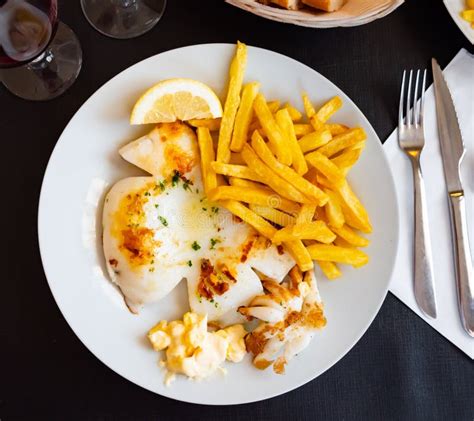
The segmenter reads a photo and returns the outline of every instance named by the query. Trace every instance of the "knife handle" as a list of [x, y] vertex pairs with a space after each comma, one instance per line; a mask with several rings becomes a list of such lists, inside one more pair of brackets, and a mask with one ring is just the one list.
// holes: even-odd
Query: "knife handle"
[[419, 153], [415, 156], [411, 155], [411, 159], [413, 171], [414, 189], [414, 288], [415, 297], [418, 305], [424, 314], [435, 319], [437, 314], [432, 261], [431, 244], [429, 231], [428, 218], [425, 195], [425, 188], [420, 163]]
[[464, 195], [461, 192], [450, 194], [451, 209], [454, 253], [459, 307], [461, 319], [464, 327], [466, 331], [469, 335], [474, 337], [474, 300], [473, 296], [474, 288], [473, 265], [471, 255], [467, 227], [467, 221], [465, 208]]

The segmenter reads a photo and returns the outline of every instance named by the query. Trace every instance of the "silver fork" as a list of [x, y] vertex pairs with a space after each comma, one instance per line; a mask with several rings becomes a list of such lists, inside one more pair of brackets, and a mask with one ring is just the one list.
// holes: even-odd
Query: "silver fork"
[[[408, 88], [405, 87], [406, 71], [403, 72], [399, 110], [398, 134], [399, 146], [409, 157], [412, 165], [414, 186], [414, 290], [417, 303], [424, 314], [432, 318], [437, 318], [437, 312], [433, 274], [431, 246], [426, 205], [424, 183], [420, 163], [420, 156], [425, 143], [423, 120], [424, 95], [426, 80], [426, 70], [424, 71], [421, 92], [421, 99], [417, 101], [420, 77], [420, 69], [416, 73], [415, 89], [412, 94], [412, 88], [413, 70], [409, 71]], [[405, 90], [407, 91], [407, 100], [404, 104]], [[406, 115], [404, 120], [403, 115], [404, 108], [406, 108]]]

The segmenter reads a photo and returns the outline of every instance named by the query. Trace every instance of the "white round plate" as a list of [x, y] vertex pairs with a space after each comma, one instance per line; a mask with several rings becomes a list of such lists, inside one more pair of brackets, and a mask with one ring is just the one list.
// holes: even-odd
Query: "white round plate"
[[314, 70], [292, 59], [264, 49], [249, 47], [246, 81], [259, 80], [266, 98], [290, 101], [302, 109], [300, 93], [307, 90], [317, 105], [337, 94], [343, 98], [344, 105], [337, 115], [337, 121], [352, 126], [362, 126], [368, 134], [367, 147], [349, 177], [355, 190], [369, 211], [374, 229], [369, 247], [370, 263], [359, 270], [344, 266], [342, 279], [330, 282], [319, 276], [319, 284], [328, 321], [326, 328], [316, 335], [309, 347], [288, 364], [286, 375], [275, 375], [272, 370], [260, 371], [252, 367], [250, 355], [240, 364], [226, 363], [227, 375], [219, 375], [199, 383], [180, 378], [168, 388], [163, 385], [164, 373], [158, 365], [160, 356], [152, 350], [144, 335], [159, 320], [180, 318], [188, 308], [184, 281], [162, 301], [147, 307], [136, 317], [127, 310], [120, 295], [108, 280], [104, 266], [101, 242], [101, 213], [104, 195], [113, 183], [124, 177], [141, 174], [140, 170], [123, 161], [118, 154], [119, 147], [148, 131], [148, 127], [131, 127], [128, 122], [132, 106], [141, 93], [161, 79], [180, 77], [192, 78], [206, 83], [222, 96], [226, 88], [229, 64], [236, 46], [227, 44], [207, 44], [176, 49], [147, 59], [125, 70], [103, 86], [80, 108], [61, 135], [48, 164], [42, 187], [38, 215], [40, 249], [45, 272], [57, 304], [72, 329], [89, 350], [106, 365], [127, 379], [153, 392], [182, 401], [205, 404], [237, 404], [261, 400], [287, 392], [315, 378], [333, 365], [350, 350], [367, 329], [377, 313], [386, 295], [397, 248], [398, 234], [398, 214], [393, 180], [379, 139], [364, 115], [342, 91]]

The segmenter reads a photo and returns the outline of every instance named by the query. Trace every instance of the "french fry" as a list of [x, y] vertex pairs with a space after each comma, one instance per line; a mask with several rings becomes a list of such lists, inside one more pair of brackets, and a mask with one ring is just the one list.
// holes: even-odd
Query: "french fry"
[[240, 152], [244, 144], [247, 140], [249, 126], [251, 121], [253, 110], [253, 103], [260, 87], [259, 82], [253, 82], [245, 85], [243, 89], [240, 104], [235, 118], [235, 122], [230, 147], [231, 151], [236, 152]]
[[310, 255], [307, 249], [299, 239], [294, 241], [288, 241], [283, 243], [285, 248], [295, 260], [297, 264], [301, 271], [307, 271], [313, 269], [314, 265]]
[[345, 176], [352, 167], [358, 160], [362, 152], [362, 148], [357, 148], [355, 149], [349, 149], [345, 151], [339, 155], [331, 159], [331, 160], [341, 171]]
[[313, 106], [306, 93], [304, 92], [302, 96], [304, 108], [307, 116], [309, 120], [310, 119], [316, 114], [316, 111]]
[[260, 216], [253, 212], [241, 203], [237, 201], [231, 200], [220, 202], [220, 204], [232, 213], [250, 225], [266, 238], [271, 239], [276, 231], [276, 229], [268, 222]]
[[473, 23], [474, 23], [474, 10], [472, 9], [466, 9], [468, 10], [463, 10], [461, 13], [461, 17], [468, 22]]
[[256, 187], [251, 188], [247, 187], [229, 186], [219, 186], [208, 193], [209, 200], [217, 202], [228, 200], [235, 200], [258, 205], [282, 209], [289, 212], [294, 209], [292, 202], [288, 203], [288, 201], [280, 197], [273, 192], [268, 190], [268, 189]]
[[347, 181], [346, 180], [334, 187], [337, 194], [340, 199], [342, 210], [346, 223], [352, 227], [358, 229], [364, 233], [368, 233], [372, 232], [372, 228], [368, 214], [366, 210], [352, 190]]
[[[283, 197], [299, 203], [311, 203], [311, 200], [304, 195], [286, 180], [285, 180], [279, 176], [271, 169], [259, 158], [254, 150], [247, 143], [242, 150], [242, 156], [249, 168], [254, 171], [262, 182], [272, 188], [277, 193]], [[254, 134], [258, 132], [254, 132]]]
[[217, 179], [216, 174], [211, 165], [215, 158], [215, 154], [214, 150], [213, 143], [210, 133], [209, 128], [205, 127], [198, 127], [197, 133], [198, 137], [198, 142], [200, 151], [201, 163], [202, 176], [204, 187], [205, 193], [208, 194], [212, 190], [217, 187]]
[[[234, 177], [230, 177], [229, 182], [231, 186], [242, 187], [248, 189], [256, 189], [263, 190], [267, 192], [271, 195], [269, 200], [272, 205], [275, 205], [275, 209], [269, 206], [265, 206], [266, 208], [275, 210], [277, 213], [276, 209], [280, 209], [293, 215], [297, 215], [300, 210], [300, 206], [296, 203], [290, 200], [284, 199], [279, 196], [275, 194], [275, 192], [268, 187], [262, 184], [247, 180], [239, 178]], [[249, 206], [252, 210], [252, 205], [250, 202]], [[272, 220], [268, 218], [264, 219]], [[255, 212], [258, 214], [260, 212]], [[292, 218], [294, 222], [294, 218], [292, 217]]]
[[226, 164], [214, 161], [215, 162], [211, 162], [211, 166], [214, 171], [218, 174], [220, 174], [231, 177], [237, 177], [259, 182], [261, 181], [261, 178], [252, 170], [248, 167], [244, 165], [240, 165]]
[[296, 223], [299, 224], [310, 222], [312, 222], [316, 211], [316, 205], [312, 204], [303, 204], [296, 218]]
[[354, 128], [340, 135], [335, 136], [330, 142], [318, 149], [320, 153], [330, 158], [337, 153], [344, 149], [354, 145], [361, 141], [366, 139], [365, 131], [361, 128]]
[[310, 121], [315, 130], [320, 130], [324, 127], [324, 123], [337, 111], [341, 108], [343, 104], [341, 98], [337, 96], [335, 96], [327, 102], [311, 117], [310, 116]]
[[311, 222], [302, 224], [298, 224], [293, 227], [292, 232], [293, 236], [299, 239], [315, 240], [326, 244], [330, 244], [336, 239], [336, 235], [328, 228], [325, 222], [321, 221], [313, 221]]
[[341, 276], [341, 273], [336, 264], [332, 262], [326, 261], [320, 261], [318, 260], [317, 262], [325, 276], [330, 280], [333, 280]]
[[246, 179], [235, 177], [229, 177], [228, 181], [231, 186], [241, 187], [248, 188], [256, 188], [265, 189], [269, 191], [269, 192], [273, 192], [271, 189], [264, 185], [263, 184], [252, 181]]
[[314, 131], [313, 127], [309, 124], [294, 124], [295, 135], [298, 137], [300, 137], [308, 134]]
[[[293, 186], [306, 196], [312, 200], [309, 203], [314, 203], [320, 206], [324, 205], [327, 201], [327, 198], [324, 192], [290, 168], [277, 161], [257, 131], [252, 136], [252, 146], [257, 154], [268, 167], [284, 180]], [[300, 203], [308, 203], [307, 201], [303, 201]], [[248, 162], [246, 163], [250, 166]]]
[[328, 189], [324, 189], [325, 192], [329, 198], [329, 199], [325, 206], [325, 211], [326, 217], [331, 228], [340, 228], [344, 225], [345, 219], [340, 205], [338, 196], [332, 191]]
[[[334, 187], [334, 185], [328, 178], [321, 174], [316, 169], [316, 184], [320, 186], [320, 187], [324, 189], [325, 188], [333, 189]], [[310, 168], [313, 169], [315, 168]]]
[[305, 159], [315, 168], [334, 183], [338, 183], [344, 180], [345, 175], [339, 168], [336, 164], [335, 164], [328, 158], [317, 151], [315, 151], [305, 155]]
[[303, 175], [307, 172], [308, 168], [306, 161], [302, 152], [299, 146], [296, 136], [294, 132], [294, 126], [288, 111], [286, 108], [285, 108], [278, 111], [275, 116], [277, 123], [282, 131], [285, 133], [288, 144], [284, 145], [289, 148], [289, 152], [292, 157], [292, 165], [295, 170], [299, 175]]
[[289, 148], [285, 148], [286, 138], [279, 127], [266, 103], [265, 98], [262, 94], [258, 94], [255, 99], [254, 104], [254, 109], [258, 119], [266, 136], [273, 145], [279, 160], [282, 164], [289, 165], [291, 164], [292, 156]]
[[361, 151], [365, 149], [366, 144], [366, 140], [363, 140], [359, 141], [353, 145], [347, 148], [346, 151], [357, 150], [359, 150], [360, 148]]
[[197, 128], [200, 127], [205, 127], [209, 129], [209, 131], [215, 131], [219, 130], [221, 122], [221, 118], [216, 118], [214, 119], [192, 119], [187, 121], [190, 125]]
[[292, 121], [295, 122], [301, 120], [302, 116], [301, 112], [290, 104], [291, 103], [286, 103], [284, 107], [285, 110], [286, 108], [288, 112]]
[[278, 110], [280, 107], [280, 101], [276, 100], [272, 100], [274, 101], [269, 101], [267, 102], [267, 106], [272, 114], [275, 114]]
[[354, 246], [342, 238], [341, 237], [337, 237], [334, 241], [333, 244], [340, 247], [347, 248], [354, 248]]
[[324, 128], [330, 131], [333, 136], [335, 136], [344, 133], [349, 130], [349, 127], [341, 124], [335, 123], [328, 123], [324, 125]]
[[298, 239], [301, 240], [315, 240], [327, 244], [331, 244], [336, 239], [336, 235], [330, 230], [324, 222], [320, 221], [315, 221], [293, 225], [289, 225], [277, 231], [271, 241], [278, 244], [286, 241], [290, 241]]
[[265, 219], [276, 224], [280, 226], [287, 226], [295, 223], [295, 218], [287, 213], [283, 212], [271, 207], [254, 205], [250, 203], [249, 208], [254, 212]]
[[351, 245], [357, 247], [367, 247], [369, 244], [369, 240], [361, 236], [354, 232], [351, 228], [346, 225], [341, 226], [343, 227], [337, 228], [332, 227], [332, 231]]
[[[265, 207], [272, 209], [278, 209], [286, 212], [291, 215], [297, 215], [300, 210], [300, 205], [297, 203], [287, 199], [283, 198], [275, 193], [272, 189], [262, 184], [234, 177], [232, 177], [229, 179], [231, 186], [244, 188], [249, 189], [254, 189], [261, 190], [269, 194], [269, 201]], [[249, 207], [251, 208], [253, 204], [249, 202]], [[260, 205], [254, 205], [257, 206], [262, 206]]]
[[345, 248], [337, 246], [324, 244], [313, 244], [306, 247], [313, 260], [335, 262], [353, 265], [353, 266], [358, 267], [362, 266], [368, 263], [368, 255], [358, 249], [350, 248]]
[[325, 145], [331, 141], [332, 137], [331, 133], [327, 130], [322, 130], [320, 131], [314, 131], [301, 137], [298, 142], [300, 148], [303, 153], [309, 152], [314, 150]]
[[247, 49], [246, 45], [238, 41], [236, 52], [231, 64], [229, 74], [229, 86], [223, 112], [219, 134], [219, 137], [217, 151], [217, 162], [228, 163], [230, 158], [230, 145], [233, 127], [235, 118], [240, 101], [240, 95], [247, 59]]

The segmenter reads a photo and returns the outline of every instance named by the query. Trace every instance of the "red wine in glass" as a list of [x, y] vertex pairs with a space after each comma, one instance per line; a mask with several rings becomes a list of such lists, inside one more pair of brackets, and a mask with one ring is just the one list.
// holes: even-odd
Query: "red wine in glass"
[[82, 53], [76, 37], [68, 27], [58, 21], [58, 11], [57, 0], [0, 0], [0, 80], [9, 91], [25, 99], [38, 100], [44, 100], [53, 98], [64, 92], [75, 80], [79, 72], [82, 60]]

